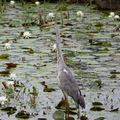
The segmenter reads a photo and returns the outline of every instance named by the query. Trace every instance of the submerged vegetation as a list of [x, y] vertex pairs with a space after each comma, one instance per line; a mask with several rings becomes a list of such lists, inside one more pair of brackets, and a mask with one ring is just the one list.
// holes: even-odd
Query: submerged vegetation
[[[0, 2], [0, 50], [0, 119], [17, 119], [21, 118], [25, 119], [46, 120], [59, 119], [64, 120], [65, 113], [63, 96], [57, 84], [56, 71], [56, 61], [57, 59], [55, 39], [55, 30], [52, 24], [55, 21], [59, 26], [61, 31], [62, 47], [64, 59], [66, 63], [73, 72], [75, 77], [76, 78], [85, 98], [86, 103], [86, 107], [83, 111], [81, 108], [81, 120], [98, 120], [105, 119], [114, 120], [119, 120], [120, 116], [119, 106], [120, 98], [119, 89], [120, 91], [120, 67], [119, 69], [120, 61], [120, 24], [119, 26], [120, 19], [117, 11], [112, 12], [108, 11], [101, 11], [97, 10], [95, 5], [70, 4], [57, 2], [52, 4], [44, 0], [42, 3], [37, 1], [34, 3], [23, 3], [15, 1], [9, 2], [4, 1], [4, 5]], [[74, 102], [70, 98], [70, 120], [78, 119], [77, 118]]]

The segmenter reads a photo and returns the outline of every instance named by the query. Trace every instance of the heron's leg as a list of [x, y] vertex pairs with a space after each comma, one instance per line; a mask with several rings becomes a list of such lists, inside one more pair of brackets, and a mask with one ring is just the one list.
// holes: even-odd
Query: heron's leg
[[64, 97], [65, 99], [65, 103], [66, 113], [65, 118], [69, 118], [69, 105], [67, 95], [63, 90]]
[[78, 120], [80, 119], [80, 107], [78, 105], [77, 117]]
[[69, 106], [68, 99], [65, 99], [66, 112], [67, 118], [69, 118]]

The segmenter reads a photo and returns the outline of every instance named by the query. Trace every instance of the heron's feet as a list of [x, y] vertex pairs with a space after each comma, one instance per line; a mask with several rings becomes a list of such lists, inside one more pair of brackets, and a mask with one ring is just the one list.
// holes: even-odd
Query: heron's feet
[[68, 100], [65, 100], [65, 109], [66, 107], [65, 114], [65, 118], [69, 118], [69, 109], [70, 111]]
[[80, 120], [80, 108], [78, 108], [77, 115], [77, 119]]

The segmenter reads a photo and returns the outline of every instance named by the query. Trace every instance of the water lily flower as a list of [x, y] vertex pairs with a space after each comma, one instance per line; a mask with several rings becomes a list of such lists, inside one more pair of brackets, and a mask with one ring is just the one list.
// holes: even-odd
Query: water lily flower
[[50, 13], [49, 12], [48, 17], [52, 19], [54, 17], [54, 13]]
[[7, 86], [9, 86], [12, 85], [10, 86], [14, 85], [14, 81], [8, 81], [6, 82]]
[[8, 100], [5, 96], [1, 96], [0, 99], [0, 101], [3, 105], [4, 103], [4, 102]]
[[5, 43], [4, 45], [6, 49], [10, 49], [11, 48], [11, 44], [8, 42], [9, 43]]
[[78, 17], [83, 17], [84, 15], [85, 14], [81, 11], [78, 11], [77, 14]]
[[115, 15], [114, 18], [115, 19], [119, 19], [120, 18], [119, 15]]
[[10, 79], [15, 80], [16, 78], [16, 74], [12, 73], [9, 75]]
[[52, 51], [53, 49], [53, 51], [56, 50], [56, 44], [54, 44], [53, 47]]
[[40, 3], [41, 2], [37, 1], [34, 3], [38, 6]]
[[27, 31], [23, 33], [23, 37], [26, 38], [32, 37], [31, 36], [31, 35], [29, 31]]
[[15, 1], [11, 0], [10, 3], [11, 6], [14, 6], [15, 5]]
[[109, 17], [114, 17], [115, 15], [115, 13], [114, 12], [110, 12]]

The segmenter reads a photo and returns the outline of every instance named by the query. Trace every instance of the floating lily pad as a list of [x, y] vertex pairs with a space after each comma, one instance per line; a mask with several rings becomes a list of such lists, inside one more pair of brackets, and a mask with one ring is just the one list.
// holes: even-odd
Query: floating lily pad
[[7, 59], [9, 56], [9, 54], [1, 54], [0, 57], [0, 59]]
[[23, 110], [21, 111], [19, 111], [15, 116], [15, 117], [20, 118], [28, 119], [30, 116], [30, 114]]
[[101, 27], [105, 25], [101, 23], [100, 23], [95, 24], [96, 27]]
[[17, 20], [13, 20], [9, 22], [9, 27], [16, 27], [21, 25], [20, 21]]
[[76, 120], [72, 117], [69, 117], [64, 120]]
[[12, 68], [17, 67], [18, 64], [14, 63], [6, 63], [7, 67], [8, 68]]
[[7, 114], [11, 115], [9, 114], [13, 114], [18, 110], [14, 107], [5, 107], [0, 109], [3, 111], [6, 111], [7, 113]]
[[88, 120], [88, 117], [82, 115], [80, 118], [80, 120]]
[[65, 100], [61, 100], [56, 107], [58, 109], [65, 108]]
[[45, 118], [39, 118], [36, 120], [48, 120]]
[[10, 73], [10, 71], [8, 70], [4, 71], [0, 71], [0, 75], [5, 76], [9, 75]]
[[93, 105], [104, 105], [100, 102], [92, 102]]
[[114, 74], [110, 76], [111, 79], [116, 78], [116, 75]]
[[25, 47], [21, 47], [21, 49], [27, 49], [29, 50], [24, 52], [28, 52], [32, 54], [34, 53], [34, 50], [31, 48]]
[[58, 110], [53, 113], [53, 118], [56, 120], [64, 120], [64, 112], [60, 110]]
[[95, 119], [93, 120], [104, 120], [106, 118], [104, 117], [100, 117]]
[[56, 90], [53, 88], [44, 87], [44, 90], [42, 91], [47, 92], [51, 92]]
[[62, 11], [66, 11], [67, 9], [67, 7], [60, 7], [59, 10]]
[[119, 111], [119, 108], [114, 108], [116, 109], [113, 109], [109, 112], [115, 112]]
[[6, 111], [14, 111], [18, 110], [14, 107], [3, 107], [5, 108], [1, 108], [1, 110]]
[[93, 107], [89, 109], [92, 111], [101, 111], [106, 109], [99, 107], [98, 107]]
[[115, 71], [111, 71], [110, 74], [120, 74], [120, 72]]

